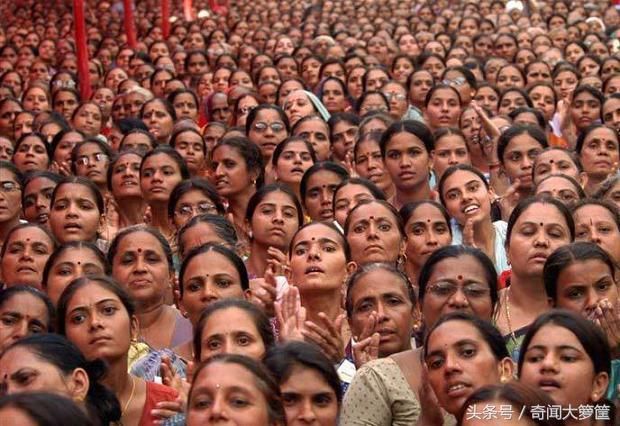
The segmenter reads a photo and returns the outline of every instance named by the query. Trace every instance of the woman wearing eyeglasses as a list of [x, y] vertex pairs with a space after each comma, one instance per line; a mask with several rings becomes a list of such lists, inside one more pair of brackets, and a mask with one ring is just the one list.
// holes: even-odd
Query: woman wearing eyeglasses
[[250, 141], [257, 145], [260, 149], [264, 165], [266, 165], [265, 176], [267, 183], [274, 181], [273, 170], [271, 164], [271, 158], [276, 147], [279, 144], [287, 138], [290, 132], [289, 121], [286, 115], [282, 109], [275, 105], [267, 104], [262, 104], [251, 110], [248, 115], [246, 123], [246, 134]]
[[[418, 347], [368, 362], [357, 371], [344, 399], [341, 417], [342, 425], [360, 424], [362, 420], [375, 425], [399, 425], [422, 424], [434, 424], [425, 420], [425, 416], [433, 407], [424, 390], [422, 356], [423, 347]], [[497, 288], [497, 275], [490, 259], [480, 250], [464, 246], [445, 246], [434, 252], [429, 258], [420, 272], [418, 281], [420, 310], [422, 315], [422, 323], [418, 322], [413, 328], [419, 331], [432, 329], [442, 315], [458, 311], [470, 313], [483, 320], [489, 321], [498, 299]]]

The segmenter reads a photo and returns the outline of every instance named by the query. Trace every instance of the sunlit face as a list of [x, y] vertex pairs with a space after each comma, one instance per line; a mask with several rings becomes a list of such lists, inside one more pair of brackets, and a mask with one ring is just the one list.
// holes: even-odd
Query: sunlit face
[[188, 403], [187, 426], [195, 426], [213, 424], [223, 422], [238, 425], [250, 424], [273, 425], [269, 421], [269, 413], [266, 399], [261, 386], [257, 383], [257, 379], [250, 371], [238, 364], [218, 362], [203, 368], [194, 380]]
[[609, 382], [609, 378], [606, 373], [595, 373], [593, 364], [590, 357], [579, 340], [573, 332], [564, 327], [549, 323], [540, 328], [534, 335], [528, 347], [524, 349], [524, 359], [520, 374], [520, 382], [539, 388], [549, 394], [557, 404], [564, 406], [577, 406], [598, 401], [603, 396]]
[[532, 168], [537, 157], [541, 152], [544, 149], [537, 140], [525, 133], [513, 137], [504, 151], [503, 160], [504, 169], [509, 178], [513, 181], [518, 179], [521, 188], [531, 188], [532, 184]]
[[[50, 320], [48, 308], [42, 299], [26, 292], [15, 294], [3, 303], [0, 307], [0, 350], [4, 350], [10, 345], [16, 341], [28, 335], [43, 333], [47, 332], [50, 327]], [[0, 360], [0, 372], [6, 367], [6, 362], [4, 356]], [[3, 373], [2, 377], [6, 377]]]
[[574, 97], [570, 108], [571, 119], [579, 131], [583, 130], [596, 121], [600, 119], [600, 111], [601, 105], [599, 100], [590, 93], [584, 90]]
[[150, 156], [143, 162], [140, 177], [140, 184], [145, 200], [150, 203], [167, 203], [171, 193], [174, 188], [183, 178], [178, 164], [168, 155], [164, 153]]

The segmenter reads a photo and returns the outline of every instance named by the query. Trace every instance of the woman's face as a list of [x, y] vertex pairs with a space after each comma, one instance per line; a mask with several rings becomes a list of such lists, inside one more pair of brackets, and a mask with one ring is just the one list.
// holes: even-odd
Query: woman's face
[[38, 135], [32, 135], [26, 137], [21, 143], [14, 153], [13, 162], [18, 169], [23, 173], [35, 171], [43, 171], [47, 170], [49, 163], [49, 158], [45, 144]]
[[530, 90], [529, 94], [533, 104], [534, 108], [538, 109], [544, 116], [546, 121], [550, 121], [552, 119], [556, 109], [555, 101], [555, 97], [553, 92], [551, 88], [544, 86], [537, 86]]
[[[310, 58], [303, 61], [302, 66], [302, 70], [301, 75], [305, 83], [310, 87], [314, 87], [319, 81], [319, 73], [321, 62], [314, 58]], [[292, 126], [294, 124], [291, 122]]]
[[56, 258], [50, 269], [47, 281], [45, 284], [47, 294], [56, 306], [63, 291], [69, 284], [73, 280], [86, 275], [96, 275], [105, 273], [105, 267], [102, 263], [100, 258], [92, 251], [88, 249], [75, 247], [64, 250], [62, 254]]
[[578, 191], [574, 184], [563, 176], [552, 176], [546, 179], [536, 186], [535, 195], [549, 196], [556, 199], [564, 204], [569, 208], [570, 208], [580, 199]]
[[201, 136], [195, 132], [187, 131], [177, 135], [174, 148], [181, 156], [184, 160], [191, 174], [195, 175], [203, 169], [206, 161], [205, 144]]
[[428, 339], [425, 362], [428, 370], [428, 380], [437, 397], [440, 406], [455, 416], [461, 409], [468, 397], [481, 387], [488, 385], [496, 385], [505, 374], [504, 367], [497, 359], [492, 350], [475, 326], [466, 321], [454, 320], [442, 324], [434, 330]]
[[350, 71], [347, 82], [347, 88], [349, 93], [354, 99], [358, 99], [362, 95], [363, 91], [362, 80], [363, 76], [366, 72], [366, 68], [358, 67]]
[[472, 164], [466, 142], [460, 135], [450, 134], [439, 138], [441, 139], [435, 141], [435, 147], [432, 153], [433, 167], [438, 181], [448, 167], [460, 164]]
[[363, 185], [351, 183], [349, 183], [340, 188], [334, 197], [334, 217], [338, 223], [343, 228], [350, 211], [357, 206], [360, 202], [374, 199], [374, 197], [370, 190]]
[[149, 102], [144, 108], [142, 115], [142, 119], [147, 126], [150, 133], [159, 141], [167, 142], [173, 128], [174, 122], [173, 118], [161, 102], [156, 101], [154, 102]]
[[327, 109], [330, 113], [343, 112], [348, 105], [341, 85], [335, 81], [331, 80], [325, 83], [323, 87], [323, 92], [322, 101]]
[[175, 110], [178, 119], [188, 119], [196, 122], [198, 118], [198, 106], [195, 101], [194, 97], [188, 93], [184, 93], [177, 95], [174, 99], [173, 106]]
[[74, 93], [64, 90], [57, 93], [54, 98], [54, 110], [58, 113], [62, 114], [65, 119], [70, 122], [74, 111], [79, 105], [79, 101]]
[[460, 102], [457, 93], [453, 90], [447, 88], [435, 90], [426, 108], [426, 116], [428, 119], [429, 126], [433, 129], [437, 129], [443, 127], [458, 127], [458, 119], [460, 115]]
[[427, 327], [431, 327], [441, 315], [451, 312], [462, 310], [486, 320], [490, 319], [493, 312], [493, 308], [490, 293], [490, 286], [485, 269], [476, 258], [469, 255], [462, 255], [458, 257], [447, 258], [436, 263], [432, 271], [426, 286], [426, 290], [422, 304], [422, 311], [424, 320]]
[[537, 156], [534, 168], [534, 183], [536, 184], [546, 177], [552, 174], [562, 174], [573, 178], [579, 182], [580, 180], [580, 173], [574, 161], [567, 152], [555, 149], [542, 152]]
[[285, 102], [284, 107], [285, 112], [289, 120], [291, 126], [294, 126], [301, 118], [315, 113], [315, 109], [308, 97], [303, 91], [299, 90], [290, 93]]
[[531, 277], [537, 279], [541, 277], [544, 264], [548, 256], [556, 249], [571, 242], [571, 235], [566, 220], [559, 210], [552, 204], [536, 202], [532, 204], [520, 214], [514, 225], [506, 252], [512, 266], [513, 273], [525, 277]]
[[346, 236], [350, 246], [352, 260], [359, 264], [364, 264], [374, 262], [396, 262], [399, 256], [404, 251], [404, 244], [403, 237], [399, 230], [397, 220], [389, 209], [378, 203], [370, 203], [360, 206], [351, 213], [349, 219], [349, 227]]
[[333, 195], [337, 186], [343, 179], [332, 171], [326, 170], [320, 170], [312, 175], [307, 182], [307, 188], [304, 197], [304, 203], [307, 213], [313, 221], [333, 220], [334, 213], [333, 208]]
[[180, 241], [183, 248], [183, 253], [179, 249], [179, 254], [182, 258], [194, 248], [209, 243], [214, 243], [223, 245], [234, 251], [235, 247], [231, 246], [228, 242], [222, 239], [211, 225], [207, 223], [200, 222], [188, 229], [183, 233]]
[[39, 177], [30, 181], [24, 189], [24, 197], [23, 210], [24, 218], [29, 222], [47, 226], [49, 217], [51, 197], [57, 183], [45, 177]]
[[77, 176], [82, 176], [88, 178], [100, 187], [106, 185], [107, 174], [107, 170], [109, 166], [109, 158], [97, 143], [84, 143], [78, 149], [76, 157], [76, 172]]
[[346, 276], [346, 257], [342, 241], [342, 236], [336, 231], [323, 225], [317, 224], [306, 227], [297, 233], [292, 242], [292, 250], [290, 254], [291, 279], [288, 280], [297, 284], [302, 294], [306, 292], [311, 293], [319, 291], [339, 291]]
[[201, 190], [193, 189], [188, 191], [178, 198], [174, 207], [174, 213], [173, 220], [175, 228], [178, 230], [195, 216], [205, 214], [218, 214], [217, 209], [212, 199], [211, 199]]
[[411, 216], [405, 226], [405, 230], [407, 238], [407, 243], [405, 253], [407, 259], [416, 265], [418, 269], [421, 268], [431, 254], [438, 249], [451, 244], [452, 238], [450, 231], [450, 227], [441, 211], [431, 204], [426, 203], [419, 206]]
[[602, 206], [594, 204], [586, 204], [573, 212], [573, 217], [575, 221], [575, 240], [592, 242], [598, 245], [608, 253], [616, 262], [620, 261], [620, 231], [612, 213], [606, 208]]
[[124, 305], [116, 294], [95, 282], [90, 282], [77, 290], [67, 303], [66, 316], [62, 319], [65, 324], [65, 336], [76, 345], [88, 360], [99, 358], [107, 361], [125, 358], [129, 349], [132, 337], [137, 337], [138, 331], [138, 325], [135, 318], [130, 317]]
[[211, 164], [213, 178], [214, 184], [219, 195], [225, 197], [229, 197], [244, 191], [251, 185], [256, 176], [252, 176], [247, 168], [246, 161], [235, 148], [224, 145], [217, 148], [213, 153]]
[[558, 405], [575, 407], [597, 401], [602, 398], [609, 382], [609, 378], [606, 373], [595, 373], [592, 361], [581, 343], [571, 331], [563, 327], [550, 323], [540, 328], [533, 337], [528, 347], [524, 349], [524, 359], [520, 374], [520, 382], [536, 387], [546, 392]]
[[600, 318], [595, 309], [606, 299], [615, 309], [618, 305], [618, 287], [614, 278], [614, 273], [604, 261], [598, 259], [576, 260], [564, 268], [557, 277], [556, 288], [556, 300], [555, 307], [570, 310], [580, 314], [591, 320], [596, 320]]
[[393, 74], [394, 80], [402, 84], [406, 84], [407, 79], [414, 69], [410, 61], [404, 58], [400, 59], [395, 63], [392, 74]]
[[241, 286], [241, 278], [233, 263], [225, 256], [212, 250], [196, 256], [187, 264], [181, 284], [183, 291], [180, 301], [192, 324], [196, 326], [203, 310], [210, 304], [218, 300], [232, 298], [243, 299], [246, 293]]
[[523, 133], [512, 138], [507, 145], [503, 155], [503, 166], [506, 174], [512, 182], [518, 179], [520, 188], [527, 189], [531, 188], [533, 184], [532, 177], [532, 169], [537, 156], [542, 152], [543, 148], [537, 140], [525, 133]]
[[553, 80], [553, 85], [559, 98], [569, 100], [570, 96], [577, 86], [578, 82], [577, 76], [571, 71], [563, 71], [558, 73], [556, 77]]
[[[4, 351], [9, 346], [16, 341], [28, 335], [48, 332], [50, 325], [49, 313], [46, 305], [41, 299], [26, 292], [21, 292], [13, 295], [0, 306], [0, 350]], [[0, 372], [5, 368], [6, 354], [0, 360]]]
[[593, 76], [598, 76], [600, 69], [600, 65], [591, 58], [584, 58], [579, 65], [579, 71], [582, 77]]
[[327, 426], [337, 424], [339, 408], [336, 394], [323, 375], [316, 370], [296, 363], [292, 368], [286, 380], [280, 384], [280, 388], [287, 422], [288, 425], [306, 424], [311, 418], [320, 426]]
[[53, 243], [45, 232], [35, 226], [30, 226], [13, 232], [10, 238], [3, 243], [6, 247], [4, 255], [0, 261], [2, 280], [7, 287], [15, 285], [29, 285], [37, 288], [41, 288], [42, 273], [47, 260], [52, 253], [54, 249]]
[[22, 206], [21, 200], [22, 198], [22, 190], [17, 178], [9, 169], [3, 168], [2, 167], [0, 175], [0, 224], [6, 225], [10, 225], [14, 224], [18, 221]]
[[360, 176], [371, 181], [379, 187], [384, 192], [392, 186], [392, 181], [390, 175], [386, 171], [378, 142], [370, 140], [367, 140], [362, 142], [358, 142], [355, 160], [355, 170]]
[[499, 114], [507, 115], [519, 107], [523, 107], [527, 106], [527, 102], [523, 95], [516, 91], [508, 91], [501, 99], [498, 109]]
[[12, 141], [7, 137], [1, 136], [0, 134], [0, 160], [5, 161], [9, 161], [10, 163], [14, 150], [14, 149]]
[[49, 220], [51, 229], [55, 237], [62, 243], [70, 241], [95, 241], [97, 236], [97, 231], [101, 221], [101, 213], [97, 205], [94, 195], [89, 188], [81, 184], [73, 183], [66, 183], [56, 190], [56, 197], [51, 207]]
[[303, 122], [296, 127], [294, 136], [299, 136], [308, 141], [313, 146], [318, 161], [324, 161], [328, 160], [331, 154], [331, 147], [329, 135], [329, 129], [327, 125], [323, 120], [316, 119], [312, 119]]
[[458, 170], [445, 179], [442, 189], [442, 194], [447, 212], [463, 227], [470, 221], [477, 224], [485, 220], [490, 220], [491, 214], [491, 193], [482, 180], [475, 174], [469, 171], [463, 170]]
[[286, 127], [279, 114], [276, 110], [268, 108], [260, 110], [256, 115], [248, 134], [248, 138], [259, 147], [264, 158], [270, 159], [276, 146], [284, 140], [287, 136]]
[[312, 156], [305, 143], [300, 141], [295, 141], [287, 144], [286, 145], [278, 159], [275, 169], [278, 180], [288, 184], [299, 185], [306, 170], [310, 168], [313, 164]]
[[575, 43], [571, 43], [566, 47], [565, 52], [565, 56], [567, 61], [574, 65], [576, 65], [577, 61], [583, 56], [585, 55], [585, 53], [583, 49], [579, 45]]
[[248, 312], [236, 307], [229, 307], [215, 312], [211, 315], [204, 325], [201, 337], [201, 357], [200, 361], [204, 361], [218, 354], [234, 354], [247, 356], [256, 360], [261, 360], [265, 354], [266, 350], [264, 342], [255, 322]]
[[548, 66], [545, 63], [539, 62], [528, 67], [526, 76], [528, 85], [531, 85], [540, 82], [546, 82], [551, 83], [551, 74]]
[[202, 369], [193, 382], [191, 397], [188, 402], [187, 425], [192, 426], [211, 424], [213, 420], [229, 422], [233, 424], [259, 424], [266, 425], [270, 424], [267, 401], [253, 374], [239, 364], [217, 362]]
[[107, 77], [105, 81], [105, 87], [106, 87], [112, 90], [116, 93], [118, 92], [118, 86], [120, 82], [127, 79], [128, 77], [125, 71], [121, 68], [115, 68], [109, 72]]
[[131, 198], [142, 197], [142, 194], [140, 186], [140, 166], [142, 158], [138, 155], [132, 153], [128, 153], [123, 155], [116, 161], [113, 167], [111, 181], [111, 190], [116, 200], [120, 200], [124, 198]]
[[295, 204], [288, 195], [280, 191], [276, 191], [266, 195], [263, 199], [257, 206], [251, 219], [250, 225], [253, 233], [254, 241], [264, 247], [275, 247], [284, 252], [287, 251], [291, 240], [300, 225]]
[[112, 262], [112, 274], [115, 279], [124, 286], [133, 299], [142, 304], [151, 304], [164, 298], [169, 288], [172, 278], [165, 252], [159, 241], [151, 233], [139, 231], [126, 235], [120, 242]]
[[33, 133], [33, 127], [34, 115], [29, 112], [23, 112], [16, 116], [13, 123], [13, 140], [18, 141], [24, 134]]
[[407, 283], [400, 277], [383, 269], [375, 269], [359, 278], [349, 296], [351, 301], [351, 315], [349, 319], [351, 331], [354, 336], [360, 336], [367, 329], [380, 334], [379, 355], [382, 358], [411, 348], [411, 335], [414, 319], [417, 315], [416, 308], [412, 303], [407, 288]]
[[102, 122], [101, 110], [93, 104], [87, 103], [79, 108], [73, 121], [74, 128], [83, 132], [87, 136], [96, 136], [101, 132]]
[[0, 135], [7, 137], [13, 137], [13, 123], [18, 112], [22, 111], [21, 105], [17, 102], [9, 101], [5, 101], [3, 105], [2, 109], [0, 109]]
[[525, 84], [525, 82], [522, 75], [517, 67], [508, 66], [503, 68], [498, 72], [497, 79], [497, 87], [502, 91], [512, 87], [523, 88]]
[[435, 81], [440, 81], [442, 74], [446, 67], [444, 63], [438, 58], [434, 57], [430, 57], [422, 64], [422, 68], [427, 71], [431, 73]]
[[254, 96], [246, 96], [240, 100], [238, 106], [238, 110], [236, 118], [236, 122], [237, 126], [245, 127], [249, 113], [249, 112], [260, 104], [258, 102]]
[[25, 110], [30, 111], [34, 113], [38, 113], [43, 111], [47, 111], [51, 110], [51, 106], [46, 93], [42, 88], [34, 87], [26, 92], [22, 103]]
[[171, 193], [175, 186], [183, 180], [178, 164], [169, 156], [164, 153], [152, 155], [143, 162], [140, 177], [140, 186], [145, 200], [149, 203], [167, 203]]
[[600, 101], [588, 92], [585, 91], [580, 93], [574, 98], [570, 109], [571, 117], [579, 132], [580, 131], [586, 128], [594, 122], [598, 120], [600, 121], [600, 107], [601, 109]]
[[60, 369], [50, 362], [46, 361], [25, 346], [19, 346], [6, 351], [0, 359], [0, 373], [3, 377], [4, 395], [11, 395], [28, 392], [49, 392], [62, 395], [69, 397], [74, 397], [75, 382], [65, 375]]
[[405, 132], [401, 132], [393, 135], [386, 145], [385, 166], [393, 181], [396, 187], [402, 190], [411, 190], [427, 184], [431, 165], [431, 159], [422, 140], [413, 134]]
[[372, 93], [365, 97], [360, 106], [359, 111], [359, 115], [363, 116], [371, 112], [383, 112], [385, 113], [389, 111], [389, 105], [386, 101], [385, 97], [382, 96], [377, 93]]
[[585, 138], [583, 144], [582, 149], [579, 155], [585, 172], [597, 180], [604, 179], [611, 174], [617, 169], [620, 159], [618, 139], [617, 133], [608, 128], [601, 127], [589, 132]]

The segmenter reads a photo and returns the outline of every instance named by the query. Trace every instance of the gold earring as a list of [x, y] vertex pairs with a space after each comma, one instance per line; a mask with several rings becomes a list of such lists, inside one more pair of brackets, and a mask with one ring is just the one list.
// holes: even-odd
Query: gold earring
[[84, 399], [84, 397], [80, 395], [78, 396], [77, 396], [73, 399], [77, 402], [82, 402]]

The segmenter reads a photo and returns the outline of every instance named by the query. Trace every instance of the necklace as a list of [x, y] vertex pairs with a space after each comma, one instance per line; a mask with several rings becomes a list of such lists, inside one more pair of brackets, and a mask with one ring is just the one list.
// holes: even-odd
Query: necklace
[[508, 329], [512, 340], [516, 343], [517, 341], [516, 337], [513, 330], [511, 323], [510, 310], [509, 306], [510, 298], [509, 299], [510, 293], [510, 287], [508, 287], [506, 291], [506, 294], [504, 302], [505, 304], [505, 310], [507, 322]]
[[136, 386], [136, 382], [134, 377], [132, 376], [130, 376], [132, 380], [132, 387], [130, 395], [122, 411], [121, 412], [121, 419], [125, 414], [125, 413], [129, 406], [134, 396], [134, 394]]

